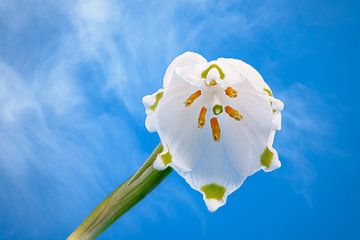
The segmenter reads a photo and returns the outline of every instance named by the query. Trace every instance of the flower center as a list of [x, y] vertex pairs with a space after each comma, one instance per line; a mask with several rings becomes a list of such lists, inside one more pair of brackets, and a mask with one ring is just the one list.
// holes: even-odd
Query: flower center
[[[217, 116], [221, 114], [225, 110], [228, 116], [237, 121], [244, 119], [240, 112], [231, 106], [227, 104], [224, 108], [217, 94], [223, 94], [227, 97], [232, 98], [238, 98], [238, 91], [230, 86], [226, 87], [225, 90], [220, 86], [217, 86], [218, 82], [225, 80], [225, 74], [219, 66], [215, 64], [211, 64], [209, 67], [204, 70], [201, 74], [201, 78], [204, 79], [204, 87], [200, 90], [194, 92], [184, 101], [185, 107], [189, 107], [191, 105], [202, 95], [202, 90], [205, 93], [210, 94], [210, 98], [213, 101], [206, 106], [202, 106], [199, 112], [198, 119], [198, 128], [202, 129], [206, 123], [207, 106], [212, 108], [212, 117], [210, 117], [210, 125], [212, 132], [212, 136], [214, 141], [220, 141], [221, 131], [220, 125]], [[222, 89], [221, 92], [217, 90]]]

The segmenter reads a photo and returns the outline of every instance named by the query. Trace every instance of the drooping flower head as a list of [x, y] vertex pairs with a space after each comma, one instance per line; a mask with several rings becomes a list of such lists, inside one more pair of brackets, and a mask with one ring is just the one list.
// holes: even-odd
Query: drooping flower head
[[164, 78], [163, 88], [159, 89], [156, 93], [144, 97], [143, 102], [146, 109], [146, 126], [149, 131], [158, 133], [163, 147], [163, 151], [154, 162], [154, 167], [159, 170], [170, 166], [188, 182], [191, 187], [201, 192], [209, 210], [214, 211], [226, 203], [227, 196], [240, 187], [245, 179], [259, 170], [270, 171], [281, 166], [276, 150], [272, 147], [275, 131], [281, 129], [281, 111], [284, 105], [281, 101], [273, 97], [272, 91], [257, 71], [251, 66], [240, 60], [222, 58], [209, 62], [200, 55], [192, 52], [187, 52], [174, 59], [167, 69]]

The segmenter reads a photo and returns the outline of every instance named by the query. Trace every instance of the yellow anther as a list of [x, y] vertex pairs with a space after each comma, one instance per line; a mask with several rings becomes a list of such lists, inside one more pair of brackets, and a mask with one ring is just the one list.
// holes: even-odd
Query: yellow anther
[[225, 109], [225, 111], [228, 115], [236, 120], [241, 121], [239, 120], [243, 119], [243, 116], [236, 110], [230, 106], [226, 106]]
[[198, 121], [198, 128], [203, 128], [203, 127], [205, 123], [205, 118], [207, 110], [205, 107], [202, 107], [199, 114]]
[[212, 127], [212, 133], [214, 141], [219, 141], [220, 139], [220, 127], [218, 121], [216, 117], [214, 117], [210, 119], [211, 129]]
[[234, 89], [232, 87], [228, 87], [225, 89], [225, 93], [228, 97], [233, 98], [237, 97], [238, 96], [238, 92]]
[[201, 90], [199, 90], [195, 92], [188, 97], [184, 102], [184, 103], [186, 107], [192, 104], [201, 94]]

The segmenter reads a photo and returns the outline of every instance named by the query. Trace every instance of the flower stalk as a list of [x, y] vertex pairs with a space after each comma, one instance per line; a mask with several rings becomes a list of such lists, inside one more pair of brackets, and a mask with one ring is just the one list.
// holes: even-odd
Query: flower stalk
[[157, 186], [172, 170], [171, 168], [167, 168], [164, 170], [160, 171], [153, 168], [153, 163], [160, 152], [164, 149], [160, 143], [145, 162], [136, 173], [117, 188], [104, 200], [100, 203], [75, 231], [66, 239], [71, 240], [77, 240], [94, 239], [115, 222], [120, 217], [141, 200]]

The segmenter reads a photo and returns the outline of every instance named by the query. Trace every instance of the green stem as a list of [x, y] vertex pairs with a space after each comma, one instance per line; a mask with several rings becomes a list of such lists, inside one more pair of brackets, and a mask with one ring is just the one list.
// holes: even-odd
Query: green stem
[[157, 186], [172, 170], [168, 168], [162, 171], [154, 169], [152, 165], [158, 155], [162, 150], [162, 146], [160, 143], [145, 162], [136, 173], [117, 188], [104, 200], [100, 203], [75, 231], [67, 238], [68, 240], [87, 239], [94, 239], [112, 224], [121, 216], [137, 203], [141, 200]]

